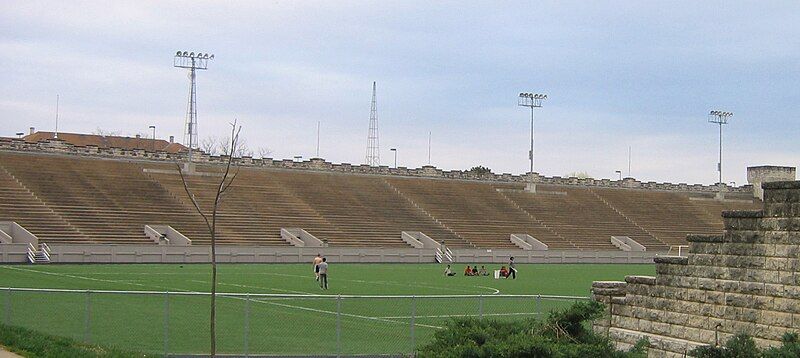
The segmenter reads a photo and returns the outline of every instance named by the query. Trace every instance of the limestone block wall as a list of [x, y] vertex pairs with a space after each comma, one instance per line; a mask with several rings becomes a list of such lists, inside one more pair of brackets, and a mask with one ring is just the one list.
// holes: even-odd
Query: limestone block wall
[[752, 167], [747, 167], [747, 177], [748, 183], [752, 185], [754, 197], [756, 197], [763, 200], [763, 190], [761, 187], [761, 183], [780, 181], [792, 181], [796, 179], [796, 168], [783, 166], [756, 166]]
[[760, 346], [777, 345], [785, 332], [800, 332], [800, 208], [800, 181], [764, 183], [764, 209], [757, 211], [735, 211], [723, 212], [725, 232], [716, 236], [688, 236], [689, 248], [687, 257], [655, 257], [656, 277], [628, 276], [622, 281], [592, 283], [593, 298], [607, 304], [608, 316], [595, 322], [594, 328], [598, 333], [606, 334], [622, 348], [626, 348], [643, 338], [649, 339], [651, 344], [650, 357], [678, 357], [700, 345], [723, 343], [736, 334], [742, 332], [751, 335]]

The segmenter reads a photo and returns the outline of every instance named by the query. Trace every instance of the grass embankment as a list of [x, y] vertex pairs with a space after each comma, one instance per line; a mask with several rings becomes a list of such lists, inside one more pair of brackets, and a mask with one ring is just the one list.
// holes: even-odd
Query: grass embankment
[[13, 327], [0, 324], [0, 344], [8, 350], [24, 357], [60, 358], [83, 357], [112, 358], [146, 357], [145, 354], [94, 345], [83, 344], [72, 339], [49, 335], [19, 327]]

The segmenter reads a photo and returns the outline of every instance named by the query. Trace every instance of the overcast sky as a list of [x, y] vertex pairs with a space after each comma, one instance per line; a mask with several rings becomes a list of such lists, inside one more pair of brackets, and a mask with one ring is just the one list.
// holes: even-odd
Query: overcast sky
[[428, 163], [428, 132], [432, 132], [432, 164], [443, 169], [464, 169], [483, 164], [496, 172], [523, 173], [528, 170], [530, 111], [517, 105], [518, 92], [544, 92], [550, 97], [536, 114], [536, 171], [548, 176], [584, 171], [596, 178], [616, 178], [615, 169], [627, 173], [629, 146], [632, 150], [631, 176], [645, 180], [710, 184], [717, 181], [718, 129], [705, 115], [714, 108], [736, 113], [724, 130], [724, 180], [744, 184], [746, 165], [800, 165], [800, 124], [797, 119], [800, 102], [800, 2], [726, 1], [648, 2], [542, 2], [474, 1], [442, 2], [259, 1], [226, 6], [226, 2], [123, 2], [9, 1], [0, 2], [0, 136], [11, 136], [30, 127], [53, 131], [57, 93], [60, 97], [60, 131], [88, 133], [100, 130], [125, 134], [148, 133], [148, 125], [156, 125], [159, 138], [174, 135], [182, 142], [188, 89], [187, 71], [171, 67], [176, 50], [215, 53], [208, 70], [197, 73], [199, 138], [224, 135], [234, 117], [241, 123], [249, 148], [271, 148], [273, 158], [314, 157], [316, 148], [316, 125], [321, 121], [320, 156], [332, 162], [363, 163], [365, 159], [372, 81], [377, 81], [381, 163], [393, 165], [391, 147], [397, 148], [399, 166], [417, 167]]

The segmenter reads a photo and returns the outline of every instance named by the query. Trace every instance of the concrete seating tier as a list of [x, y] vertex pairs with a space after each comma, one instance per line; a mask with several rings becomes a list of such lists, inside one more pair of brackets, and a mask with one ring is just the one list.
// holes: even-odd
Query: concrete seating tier
[[386, 180], [427, 212], [464, 239], [481, 248], [517, 248], [509, 241], [510, 234], [528, 233], [548, 245], [552, 249], [577, 249], [574, 244], [556, 234], [527, 214], [501, 195], [493, 186], [482, 183], [447, 180], [413, 179], [398, 179], [392, 178]]
[[520, 190], [506, 193], [511, 199], [532, 216], [543, 221], [557, 233], [582, 248], [605, 249], [615, 249], [610, 242], [610, 236], [627, 236], [651, 249], [668, 249], [667, 245], [652, 236], [621, 215], [595, 195], [588, 189], [538, 185], [536, 193], [530, 193]]
[[29, 191], [22, 186], [4, 170], [0, 170], [0, 216], [0, 220], [14, 221], [23, 226], [38, 237], [67, 242], [74, 241], [81, 241], [88, 239], [84, 235], [57, 215], [49, 208], [40, 201]]
[[143, 224], [167, 224], [176, 210], [180, 210], [179, 204], [166, 195], [162, 189], [143, 175], [140, 166], [122, 161], [83, 159], [41, 155], [1, 155], [0, 165], [47, 207], [82, 234], [86, 239], [70, 240], [76, 242], [143, 243], [153, 243], [143, 233]]
[[[517, 248], [509, 240], [510, 234], [529, 234], [555, 249], [615, 250], [608, 240], [612, 235], [629, 236], [651, 249], [664, 249], [669, 245], [686, 243], [685, 234], [717, 233], [723, 228], [718, 211], [732, 209], [750, 209], [757, 205], [744, 202], [721, 202], [690, 197], [685, 193], [540, 185], [537, 194], [523, 192], [520, 183], [490, 183], [455, 180], [414, 178], [243, 167], [218, 209], [217, 242], [227, 244], [288, 246], [280, 235], [280, 228], [300, 227], [335, 247], [409, 247], [400, 237], [401, 231], [420, 231], [452, 248]], [[208, 229], [186, 194], [174, 164], [154, 162], [104, 159], [49, 154], [0, 152], [0, 221], [17, 221], [44, 241], [72, 243], [154, 243], [142, 233], [144, 224], [170, 225], [200, 245], [210, 243]], [[211, 175], [187, 175], [188, 184], [204, 213], [210, 213], [220, 176]], [[201, 173], [220, 173], [219, 166], [199, 165], [196, 170]]]
[[711, 200], [691, 200], [688, 195], [679, 193], [614, 189], [591, 189], [625, 216], [630, 219], [659, 240], [670, 245], [686, 245], [686, 235], [691, 234], [705, 235], [721, 233], [722, 227], [720, 211], [734, 209], [756, 209], [760, 203], [742, 203], [718, 202]]
[[319, 173], [308, 173], [285, 171], [275, 171], [267, 175], [281, 183], [294, 196], [305, 202], [332, 225], [340, 231], [329, 236], [313, 227], [305, 229], [318, 237], [327, 239], [331, 244], [359, 246], [366, 242], [380, 246], [408, 246], [400, 237], [401, 231], [420, 231], [438, 241], [443, 241], [451, 247], [469, 247], [470, 244], [434, 221], [422, 211], [416, 208], [399, 194], [391, 189], [381, 177]]

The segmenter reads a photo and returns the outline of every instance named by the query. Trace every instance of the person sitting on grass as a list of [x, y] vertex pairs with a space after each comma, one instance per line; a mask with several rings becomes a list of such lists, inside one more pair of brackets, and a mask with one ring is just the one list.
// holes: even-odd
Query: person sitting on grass
[[464, 274], [466, 276], [472, 276], [472, 271], [470, 266], [468, 264], [465, 269]]
[[474, 267], [473, 265], [472, 272], [472, 276], [478, 276], [478, 269], [476, 264]]
[[456, 274], [454, 271], [453, 273], [449, 264], [448, 264], [444, 272], [445, 276], [455, 276]]
[[500, 276], [503, 277], [507, 277], [508, 275], [508, 271], [505, 266], [502, 266], [500, 270]]
[[488, 276], [489, 274], [486, 269], [484, 265], [483, 264], [478, 272], [478, 275], [483, 276]]

